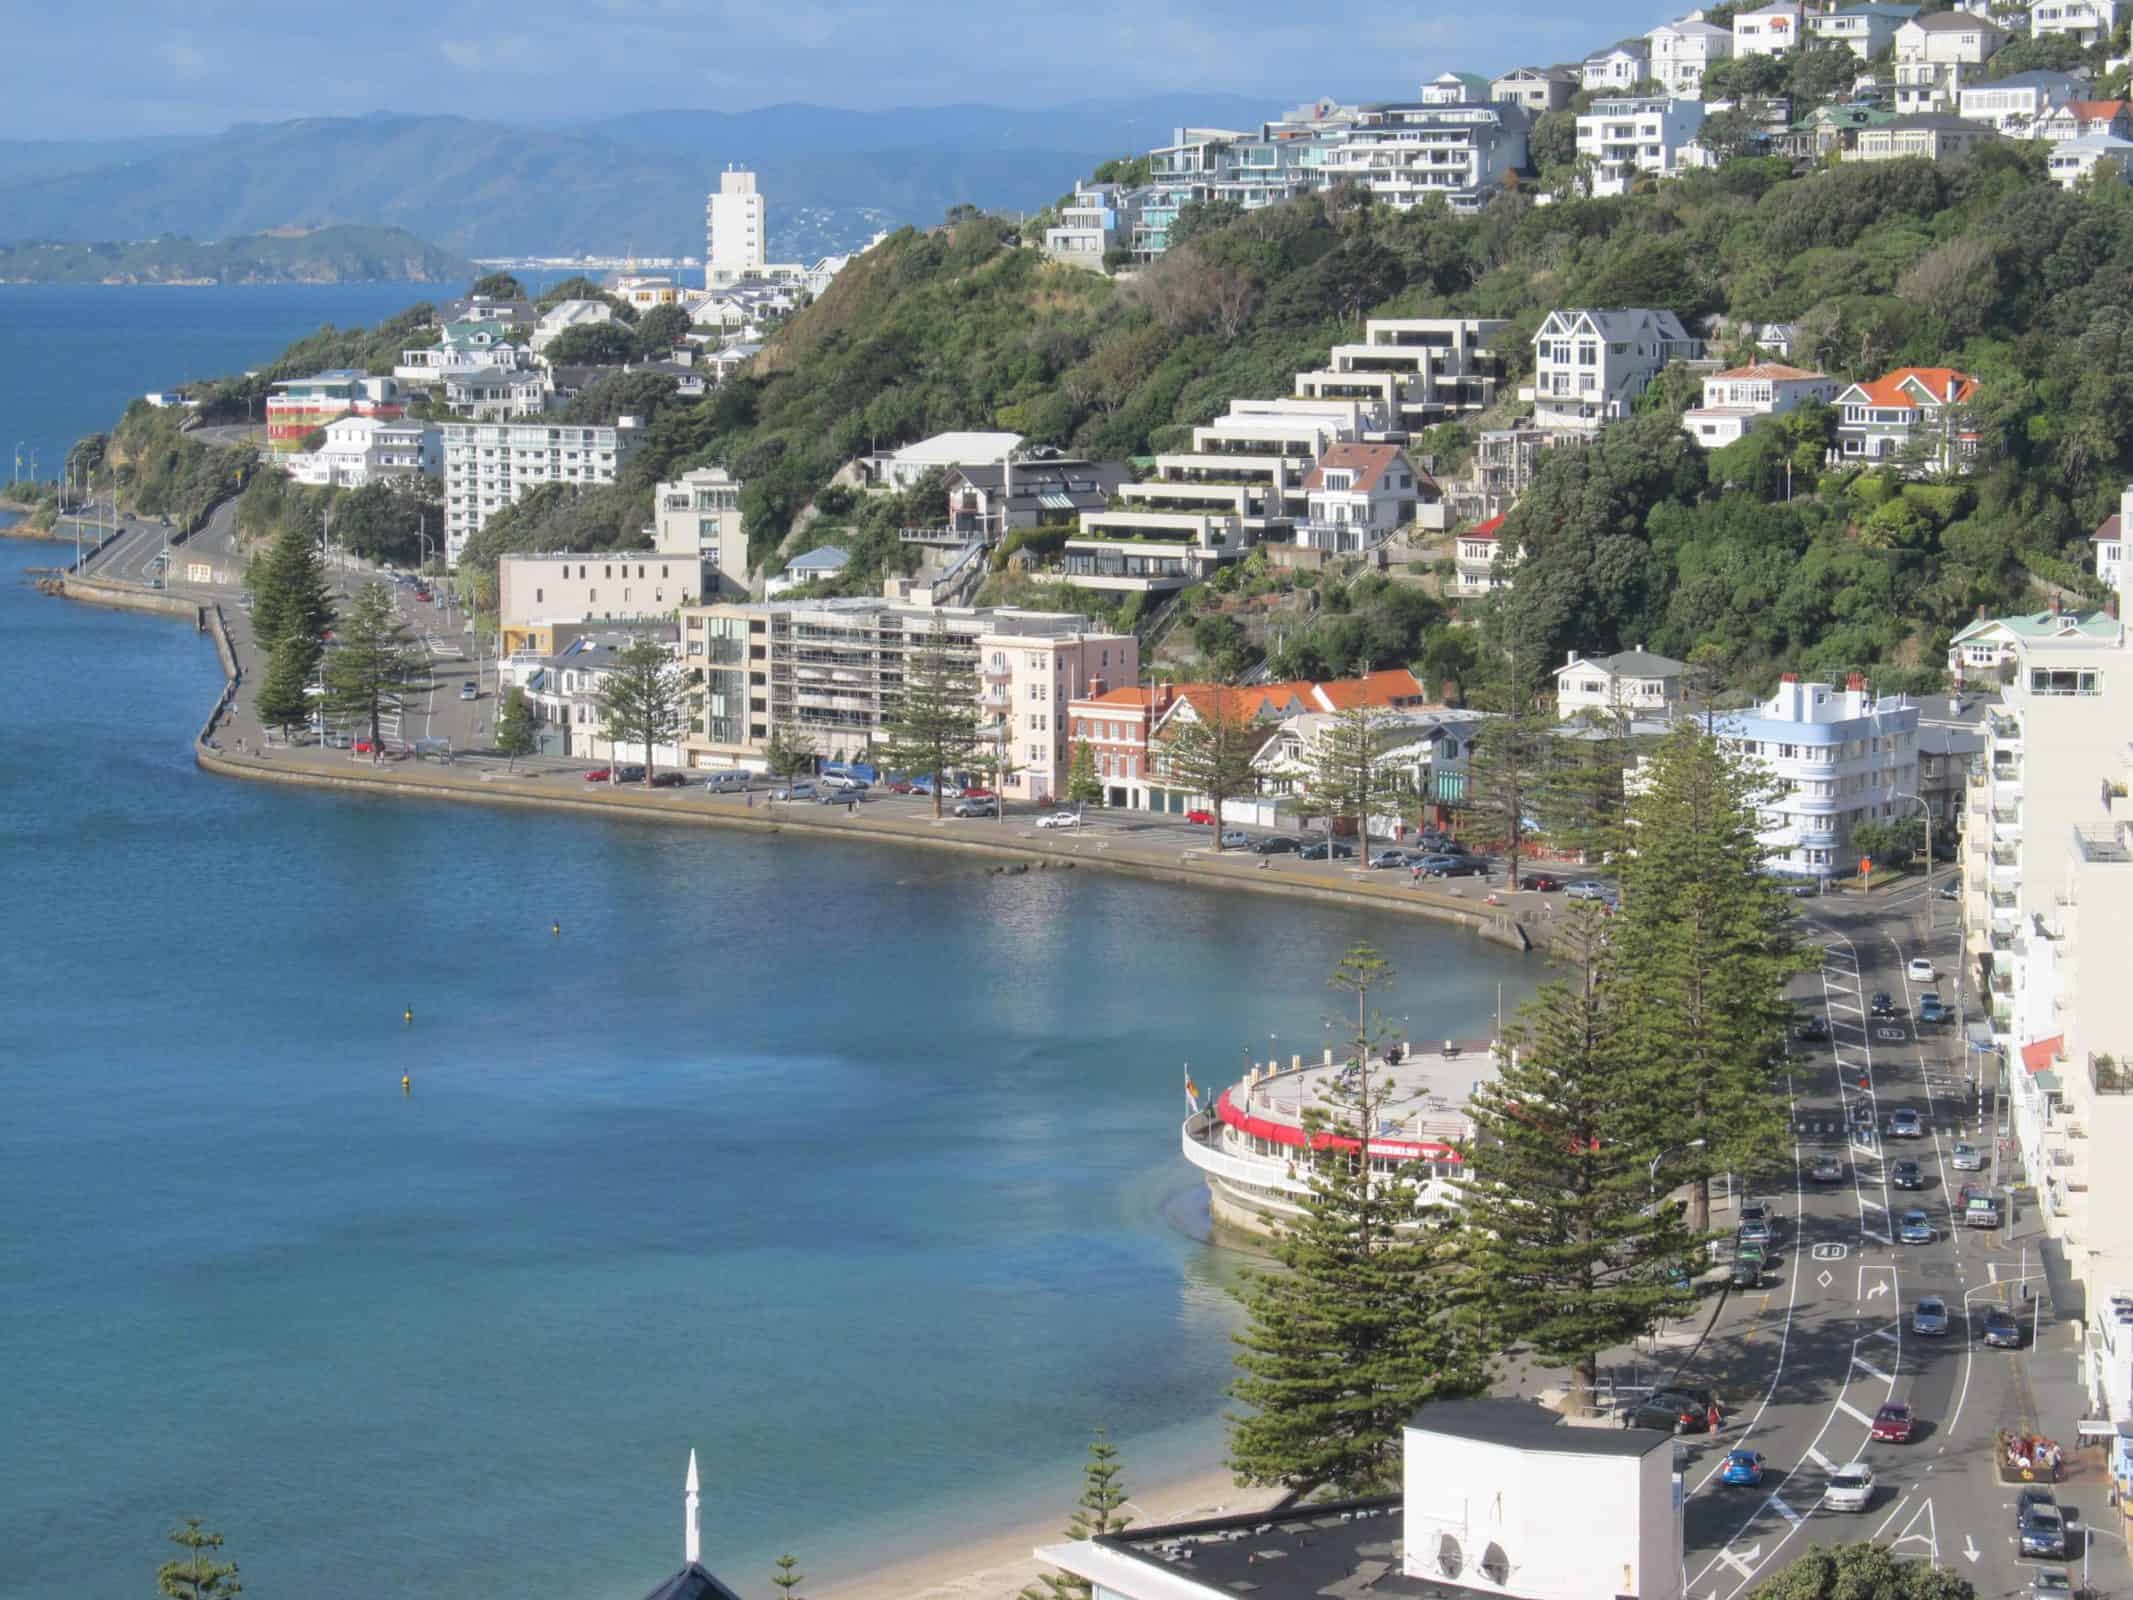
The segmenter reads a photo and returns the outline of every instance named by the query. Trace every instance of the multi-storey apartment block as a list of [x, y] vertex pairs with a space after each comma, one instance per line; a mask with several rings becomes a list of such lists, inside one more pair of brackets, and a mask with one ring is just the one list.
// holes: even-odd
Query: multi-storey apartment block
[[1472, 318], [1370, 319], [1361, 343], [1334, 345], [1324, 369], [1297, 374], [1296, 394], [1298, 398], [1363, 400], [1375, 405], [1409, 429], [1425, 427], [1455, 415], [1483, 410], [1494, 403], [1504, 374], [1503, 357], [1490, 346], [1509, 324], [1505, 319]]
[[1535, 422], [1539, 428], [1594, 433], [1606, 422], [1628, 415], [1636, 398], [1671, 361], [1699, 358], [1703, 345], [1688, 335], [1675, 312], [1658, 309], [1577, 309], [1551, 312], [1536, 335]]
[[522, 423], [448, 423], [443, 426], [446, 559], [454, 567], [466, 542], [497, 511], [509, 505], [532, 488], [545, 483], [610, 484], [643, 441], [637, 419], [625, 417], [614, 426], [569, 426]]
[[1057, 260], [1100, 270], [1108, 251], [1129, 248], [1148, 191], [1113, 183], [1077, 183], [1072, 199], [1060, 209], [1058, 224], [1046, 230], [1045, 252]]
[[301, 379], [274, 382], [263, 406], [270, 452], [298, 451], [309, 434], [346, 415], [396, 420], [405, 414], [397, 379], [390, 377], [375, 377], [354, 369], [334, 369]]
[[1703, 73], [1714, 64], [1731, 58], [1735, 47], [1731, 30], [1703, 21], [1699, 15], [1660, 25], [1646, 36], [1649, 47], [1649, 75], [1672, 97], [1700, 99]]
[[1802, 47], [1803, 7], [1792, 0], [1781, 2], [1735, 13], [1732, 20], [1734, 55], [1741, 57], [1756, 55], [1782, 56]]
[[704, 565], [703, 593], [723, 597], [745, 596], [749, 589], [750, 562], [745, 519], [740, 508], [741, 485], [724, 467], [708, 466], [686, 472], [678, 479], [656, 485], [654, 494], [655, 546], [661, 553], [696, 556]]
[[1600, 197], [1627, 194], [1638, 175], [1664, 176], [1677, 170], [1683, 148], [1696, 140], [1704, 123], [1704, 106], [1700, 100], [1653, 97], [1594, 100], [1590, 111], [1577, 117], [1576, 147], [1579, 157], [1591, 161], [1592, 193]]

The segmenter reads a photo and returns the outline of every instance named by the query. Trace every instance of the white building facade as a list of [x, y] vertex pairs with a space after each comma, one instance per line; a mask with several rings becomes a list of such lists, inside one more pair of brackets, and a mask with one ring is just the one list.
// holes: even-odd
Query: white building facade
[[1785, 414], [1810, 401], [1834, 402], [1840, 385], [1826, 375], [1776, 363], [1758, 363], [1726, 371], [1705, 379], [1702, 405], [1684, 413], [1683, 430], [1706, 448], [1716, 449], [1740, 440], [1760, 417]]
[[720, 174], [720, 188], [708, 197], [706, 211], [706, 288], [715, 289], [761, 275], [767, 260], [767, 200], [758, 191], [755, 172], [730, 168]]
[[354, 489], [390, 478], [440, 474], [442, 461], [441, 431], [434, 425], [369, 417], [346, 417], [327, 424], [321, 449], [284, 458], [290, 476], [300, 484]]
[[750, 562], [745, 520], [739, 505], [742, 485], [721, 466], [707, 466], [686, 472], [678, 479], [656, 485], [654, 497], [655, 547], [664, 553], [697, 555], [706, 566], [705, 594], [743, 598], [749, 591]]
[[1540, 428], [1590, 435], [1609, 421], [1627, 416], [1646, 387], [1670, 362], [1700, 357], [1701, 342], [1690, 337], [1672, 310], [1632, 308], [1624, 309], [1570, 309], [1551, 312], [1535, 337], [1534, 423]]
[[1671, 97], [1701, 99], [1703, 73], [1708, 67], [1732, 57], [1734, 45], [1732, 31], [1701, 20], [1700, 15], [1660, 25], [1646, 36], [1649, 47], [1649, 73]]
[[1704, 123], [1704, 104], [1698, 99], [1647, 98], [1595, 99], [1589, 112], [1576, 119], [1576, 151], [1592, 162], [1592, 194], [1603, 197], [1627, 194], [1638, 175], [1665, 176], [1677, 170], [1683, 148], [1696, 140]]
[[568, 426], [521, 423], [450, 423], [443, 425], [446, 552], [447, 564], [455, 567], [467, 540], [484, 526], [488, 518], [540, 484], [563, 483], [584, 486], [612, 483], [643, 440], [636, 418], [623, 418], [614, 426]]
[[1781, 3], [1735, 13], [1732, 22], [1734, 56], [1741, 57], [1758, 55], [1783, 56], [1801, 47], [1803, 31], [1803, 8], [1797, 3]]

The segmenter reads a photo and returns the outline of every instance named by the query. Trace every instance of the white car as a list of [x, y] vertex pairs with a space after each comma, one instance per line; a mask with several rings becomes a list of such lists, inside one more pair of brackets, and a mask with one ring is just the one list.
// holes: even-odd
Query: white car
[[1906, 972], [1908, 980], [1915, 983], [1930, 983], [1935, 981], [1937, 975], [1932, 960], [1919, 956], [1908, 961]]
[[1038, 818], [1037, 827], [1049, 829], [1073, 828], [1079, 826], [1081, 818], [1073, 811], [1060, 811]]
[[1875, 1481], [1871, 1468], [1863, 1461], [1855, 1460], [1833, 1474], [1824, 1495], [1823, 1505], [1831, 1511], [1862, 1512], [1868, 1509], [1874, 1493]]

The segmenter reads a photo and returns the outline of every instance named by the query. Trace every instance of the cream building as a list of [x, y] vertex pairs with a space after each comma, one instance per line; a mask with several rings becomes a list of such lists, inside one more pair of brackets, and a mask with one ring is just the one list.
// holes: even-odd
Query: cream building
[[721, 466], [707, 466], [688, 471], [678, 479], [655, 486], [655, 548], [666, 554], [696, 553], [705, 564], [705, 594], [744, 598], [749, 592], [750, 564], [745, 520], [740, 509], [741, 484]]

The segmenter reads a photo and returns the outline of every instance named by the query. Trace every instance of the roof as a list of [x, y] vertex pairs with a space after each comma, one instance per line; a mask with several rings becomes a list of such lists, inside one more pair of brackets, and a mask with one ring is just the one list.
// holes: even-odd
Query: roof
[[2057, 109], [2083, 121], [2094, 120], [2109, 121], [2128, 111], [2131, 104], [2125, 99], [2085, 100], [2076, 99], [2067, 101]]
[[1669, 309], [1571, 307], [1550, 312], [1536, 338], [1546, 335], [1551, 323], [1574, 333], [1581, 319], [1589, 322], [1598, 337], [1613, 342], [1631, 339], [1643, 327], [1648, 326], [1661, 340], [1685, 343], [1690, 337], [1674, 312]]
[[1364, 706], [1383, 706], [1425, 698], [1425, 692], [1420, 682], [1410, 670], [1402, 668], [1373, 672], [1358, 678], [1330, 681], [1315, 686], [1315, 696], [1326, 710], [1341, 711]]
[[1914, 26], [1929, 32], [1957, 32], [1984, 28], [2005, 34], [2006, 30], [1990, 20], [1967, 12], [1941, 12], [1913, 17], [1905, 26]]
[[[1107, 502], [1109, 494], [1131, 479], [1131, 470], [1123, 463], [1066, 459], [1042, 461], [1019, 461], [1013, 462], [1011, 504], [1019, 506], [1039, 502], [1044, 496], [1062, 494], [1073, 497], [1077, 509], [1101, 509]], [[1008, 471], [1002, 462], [960, 464], [953, 475], [988, 494], [1002, 491]]]
[[822, 546], [793, 558], [786, 565], [786, 572], [804, 571], [833, 572], [841, 570], [849, 560], [848, 552], [837, 546]]
[[1122, 687], [1108, 690], [1100, 695], [1080, 697], [1072, 701], [1072, 705], [1098, 705], [1146, 709], [1152, 692], [1148, 687]]
[[1964, 132], [1986, 136], [1992, 135], [1994, 130], [1987, 125], [1944, 112], [1902, 114], [1873, 131], [1903, 132], [1916, 131]]
[[1764, 363], [1758, 362], [1724, 371], [1715, 375], [1719, 379], [1786, 381], [1810, 380], [1824, 378], [1823, 374], [1780, 363]]
[[2065, 1035], [2061, 1034], [2042, 1039], [2023, 1046], [2021, 1051], [2024, 1067], [2030, 1074], [2037, 1074], [2046, 1071], [2064, 1047]]
[[1665, 31], [1684, 37], [1731, 37], [1730, 30], [1699, 20], [1686, 19], [1662, 24], [1650, 31], [1654, 34]]
[[1964, 93], [1974, 90], [2002, 90], [2014, 88], [2034, 88], [2051, 89], [2062, 88], [2085, 79], [2071, 74], [2045, 69], [2036, 69], [1963, 86]]
[[1389, 444], [1336, 443], [1328, 447], [1307, 476], [1304, 487], [1307, 491], [1325, 489], [1325, 472], [1346, 470], [1356, 474], [1351, 490], [1361, 493], [1374, 493], [1379, 490], [1386, 474], [1397, 464], [1406, 464], [1401, 446]]
[[1004, 432], [951, 431], [938, 434], [893, 451], [891, 459], [906, 464], [959, 465], [970, 462], [998, 461], [1020, 446], [1025, 436], [1018, 433]]
[[649, 1592], [645, 1600], [741, 1600], [736, 1593], [698, 1563], [692, 1562]]
[[[1356, 678], [1318, 682], [1302, 680], [1229, 687], [1207, 683], [1174, 685], [1177, 704], [1189, 704], [1196, 718], [1210, 716], [1220, 699], [1230, 714], [1249, 720], [1280, 719], [1303, 712], [1415, 706], [1425, 703], [1428, 695], [1418, 679], [1407, 669], [1387, 669]], [[1177, 710], [1174, 704], [1166, 718]]]
[[1420, 1408], [1409, 1421], [1408, 1428], [1525, 1450], [1592, 1456], [1643, 1456], [1662, 1448], [1672, 1449], [1672, 1435], [1655, 1429], [1568, 1427], [1558, 1413], [1536, 1402], [1521, 1399], [1493, 1397], [1431, 1403]]
[[2097, 528], [2090, 538], [2097, 542], [2115, 542], [2121, 539], [2121, 517], [2119, 513], [2111, 513]]
[[1606, 656], [1577, 658], [1556, 669], [1556, 677], [1580, 669], [1598, 668], [1615, 675], [1656, 676], [1679, 676], [1687, 671], [1686, 663], [1641, 649], [1614, 652]]
[[1920, 403], [1919, 392], [1922, 388], [1938, 404], [1944, 403], [1953, 383], [1955, 404], [1967, 403], [1975, 397], [1978, 382], [1974, 377], [1949, 368], [1904, 367], [1863, 384], [1855, 384], [1845, 393], [1861, 392], [1868, 404], [1885, 409], [1917, 409]]
[[2111, 133], [2092, 133], [2059, 142], [2052, 147], [2053, 156], [2070, 152], [2081, 154], [2093, 153], [2108, 155], [2133, 149], [2133, 141]]
[[1498, 514], [1457, 536], [1466, 539], [1483, 539], [1494, 541], [1498, 539], [1506, 519], [1505, 514]]

